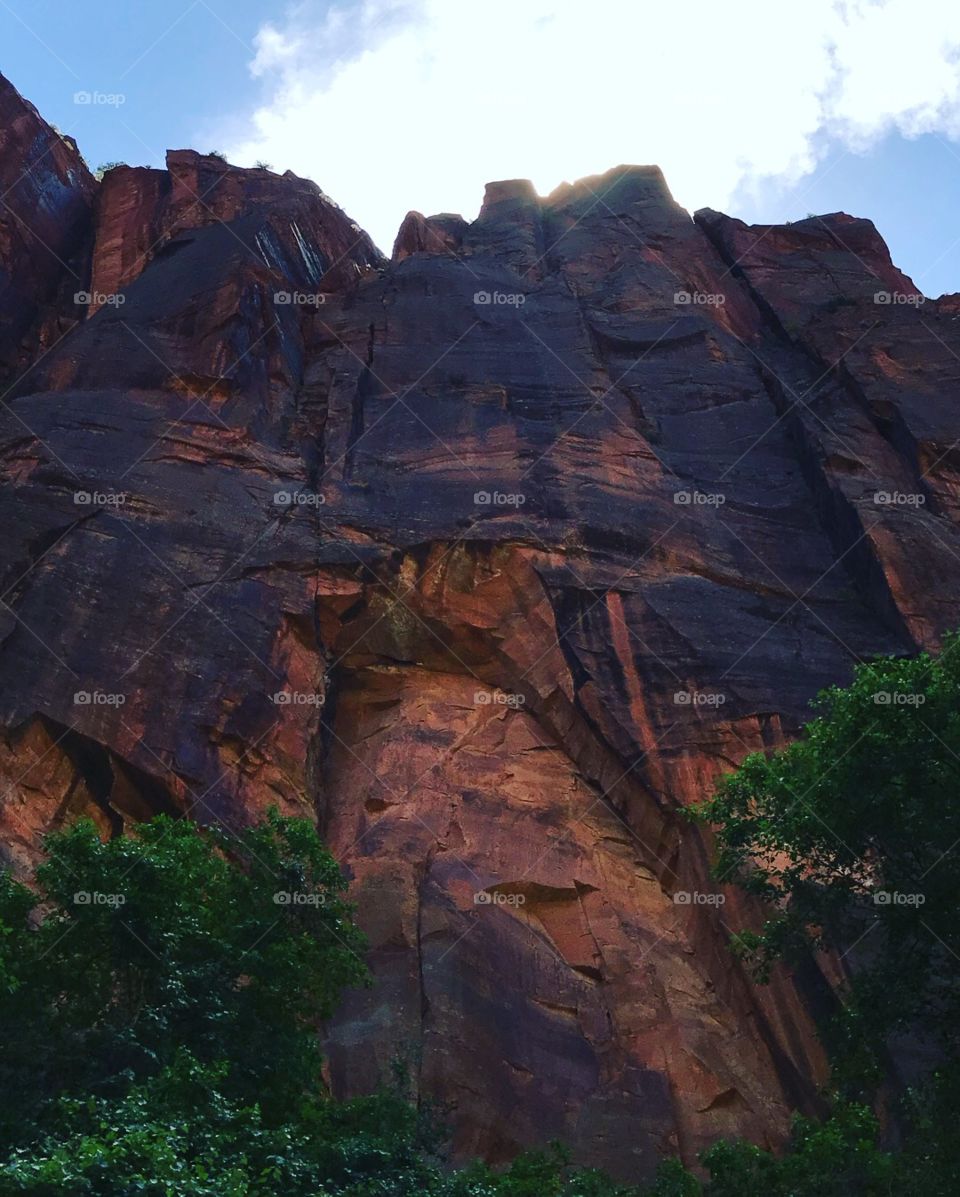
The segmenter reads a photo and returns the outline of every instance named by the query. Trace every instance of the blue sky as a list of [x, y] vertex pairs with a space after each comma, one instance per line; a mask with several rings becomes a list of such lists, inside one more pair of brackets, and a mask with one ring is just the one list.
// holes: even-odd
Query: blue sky
[[872, 219], [889, 245], [893, 259], [929, 297], [960, 290], [960, 143], [941, 135], [923, 135], [911, 140], [892, 133], [867, 152], [857, 153], [838, 145], [829, 146], [815, 172], [788, 188], [769, 183], [753, 195], [744, 190], [736, 194], [726, 210], [750, 223], [804, 219], [808, 214], [842, 211]]
[[[0, 7], [0, 69], [47, 119], [75, 137], [90, 165], [116, 160], [145, 165], [162, 165], [164, 150], [192, 145], [207, 124], [214, 125], [218, 113], [248, 110], [256, 93], [247, 66], [254, 56], [253, 39], [272, 6], [259, 0], [102, 0], [95, 5], [75, 4], [67, 0], [2, 0]], [[75, 106], [74, 93], [84, 90], [124, 95], [123, 106]], [[197, 145], [198, 150], [218, 147]]]
[[[759, 18], [772, 12], [764, 0], [657, 7], [598, 0], [586, 11], [578, 0], [487, 0], [483, 8], [450, 0], [301, 0], [285, 9], [265, 0], [108, 0], [91, 6], [60, 0], [0, 0], [0, 70], [56, 125], [75, 136], [90, 165], [116, 160], [159, 166], [168, 146], [223, 150], [246, 165], [257, 157], [316, 179], [387, 250], [406, 209], [476, 211], [489, 179], [529, 175], [541, 189], [624, 162], [660, 162], [678, 199], [688, 207], [714, 206], [751, 222], [790, 220], [837, 209], [874, 219], [897, 262], [929, 296], [960, 288], [960, 6], [946, 0], [813, 0], [789, 32]], [[76, 104], [77, 91], [122, 96], [123, 103]]]

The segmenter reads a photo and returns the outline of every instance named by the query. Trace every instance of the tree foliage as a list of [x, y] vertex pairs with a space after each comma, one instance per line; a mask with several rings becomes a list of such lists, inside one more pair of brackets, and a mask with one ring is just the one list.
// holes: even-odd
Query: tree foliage
[[331, 1014], [344, 987], [367, 982], [362, 936], [354, 925], [341, 872], [307, 822], [272, 817], [261, 826], [233, 835], [162, 817], [140, 826], [134, 835], [104, 842], [90, 821], [49, 837], [33, 891], [5, 875], [0, 878], [0, 1134], [7, 1145], [40, 1128], [56, 1096], [113, 1097], [123, 1093], [130, 1082], [162, 1072], [185, 1047], [200, 1065], [225, 1065], [222, 1087], [229, 1097], [258, 1102], [266, 1118], [283, 1115], [304, 1097], [320, 1092], [320, 1056], [315, 1022]]
[[761, 979], [774, 959], [796, 959], [813, 949], [831, 949], [849, 965], [850, 981], [842, 1015], [829, 1030], [831, 1047], [845, 1057], [880, 1052], [891, 1034], [912, 1031], [937, 1036], [951, 1054], [960, 1046], [960, 822], [960, 639], [951, 635], [938, 656], [878, 660], [859, 666], [850, 687], [828, 689], [816, 700], [818, 715], [798, 742], [769, 756], [751, 755], [697, 814], [716, 826], [720, 853], [715, 872], [768, 901], [774, 912], [759, 933], [741, 932], [738, 949], [755, 963]]

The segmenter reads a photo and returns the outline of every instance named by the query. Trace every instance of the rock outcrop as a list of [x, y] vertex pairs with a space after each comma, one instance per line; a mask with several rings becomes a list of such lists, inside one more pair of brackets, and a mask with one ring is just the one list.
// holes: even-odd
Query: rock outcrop
[[[709, 843], [680, 812], [750, 751], [782, 745], [806, 719], [808, 700], [872, 653], [912, 653], [958, 622], [958, 303], [923, 300], [868, 222], [839, 214], [768, 229], [677, 207], [656, 167], [621, 167], [539, 198], [527, 182], [490, 184], [479, 219], [407, 217], [391, 261], [313, 184], [178, 150], [163, 171], [117, 167], [96, 186], [74, 149], [3, 84], [0, 177], [19, 180], [0, 209], [0, 355], [11, 380], [0, 415], [0, 779], [0, 837], [7, 860], [28, 868], [44, 831], [83, 811], [113, 832], [160, 809], [239, 826], [272, 806], [313, 816], [352, 878], [377, 986], [350, 999], [329, 1030], [329, 1077], [336, 1093], [364, 1091], [405, 1054], [418, 1092], [450, 1103], [457, 1151], [503, 1161], [525, 1144], [562, 1137], [580, 1160], [638, 1177], [678, 1150], [688, 1160], [721, 1134], [780, 1142], [793, 1109], [814, 1110], [824, 1067], [811, 1016], [830, 991], [815, 967], [754, 989], [727, 950], [728, 927], [758, 915], [709, 878]], [[93, 297], [78, 317], [73, 292]]]

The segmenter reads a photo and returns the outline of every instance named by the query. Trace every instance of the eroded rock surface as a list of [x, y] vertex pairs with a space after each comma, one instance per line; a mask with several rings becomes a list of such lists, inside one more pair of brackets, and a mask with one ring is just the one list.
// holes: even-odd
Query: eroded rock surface
[[[580, 1159], [635, 1178], [677, 1150], [688, 1160], [721, 1134], [777, 1143], [794, 1108], [813, 1110], [824, 1069], [810, 1014], [827, 989], [815, 970], [753, 989], [726, 948], [739, 897], [710, 881], [705, 836], [678, 813], [748, 752], [784, 743], [806, 718], [808, 699], [872, 653], [914, 652], [957, 623], [958, 308], [954, 296], [923, 303], [870, 224], [841, 214], [769, 229], [677, 207], [656, 167], [621, 167], [540, 198], [522, 180], [490, 185], [478, 220], [409, 215], [388, 263], [342, 211], [310, 183], [177, 150], [162, 171], [118, 167], [97, 187], [73, 151], [4, 83], [1, 176], [13, 179], [45, 145], [59, 205], [32, 234], [67, 246], [56, 271], [0, 215], [0, 306], [26, 295], [31, 319], [0, 325], [0, 355], [16, 366], [0, 419], [0, 724], [1, 828], [6, 857], [26, 869], [44, 831], [83, 811], [114, 832], [160, 809], [241, 825], [271, 805], [315, 816], [353, 883], [379, 984], [349, 1000], [329, 1031], [329, 1071], [337, 1093], [363, 1092], [404, 1053], [420, 1093], [450, 1103], [458, 1150], [502, 1161], [522, 1146], [560, 1136]], [[80, 315], [62, 300], [79, 287], [107, 298]]]
[[42, 352], [74, 324], [84, 310], [72, 302], [89, 270], [87, 261], [95, 183], [73, 141], [45, 123], [34, 108], [0, 74], [0, 385], [6, 387]]

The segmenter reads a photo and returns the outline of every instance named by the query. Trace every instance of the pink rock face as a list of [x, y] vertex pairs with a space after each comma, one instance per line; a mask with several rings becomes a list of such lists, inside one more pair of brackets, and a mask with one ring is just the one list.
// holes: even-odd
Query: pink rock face
[[404, 220], [397, 235], [393, 250], [393, 261], [399, 262], [417, 252], [458, 251], [462, 244], [463, 234], [468, 226], [461, 216], [453, 215], [442, 215], [426, 218], [418, 212], [410, 212]]
[[[327, 1031], [330, 1082], [338, 1095], [365, 1091], [405, 1055], [419, 1094], [449, 1103], [457, 1153], [504, 1160], [524, 1146], [562, 1137], [578, 1159], [635, 1179], [676, 1151], [688, 1161], [721, 1134], [779, 1143], [793, 1109], [814, 1110], [825, 1069], [810, 1014], [830, 990], [816, 966], [755, 989], [728, 952], [728, 929], [763, 916], [709, 877], [709, 838], [681, 814], [748, 752], [776, 747], [798, 732], [813, 696], [872, 653], [915, 652], [958, 623], [956, 297], [922, 303], [869, 222], [838, 215], [769, 230], [677, 207], [656, 167], [621, 167], [540, 198], [523, 180], [490, 184], [479, 219], [407, 216], [390, 262], [314, 184], [177, 150], [162, 171], [118, 167], [97, 188], [65, 146], [6, 85], [2, 134], [24, 163], [37, 138], [78, 181], [47, 236], [79, 239], [67, 264], [42, 271], [4, 224], [2, 275], [37, 311], [3, 343], [11, 363], [28, 351], [34, 363], [0, 413], [0, 778], [0, 833], [7, 859], [23, 871], [38, 857], [41, 833], [84, 811], [112, 834], [160, 809], [241, 825], [273, 806], [314, 817], [352, 880], [377, 986], [349, 997]], [[75, 319], [70, 261], [88, 292], [117, 297]]]
[[351, 282], [378, 257], [370, 239], [337, 208], [313, 183], [288, 173], [281, 177], [266, 170], [240, 170], [215, 156], [182, 150], [168, 152], [166, 171], [122, 166], [108, 172], [100, 189], [92, 271], [95, 292], [104, 296], [120, 293], [139, 276], [154, 258], [182, 243], [176, 239], [187, 231], [214, 226], [227, 226], [256, 214], [262, 222], [251, 238], [239, 242], [261, 258], [264, 265], [308, 284], [323, 282], [329, 290]]

